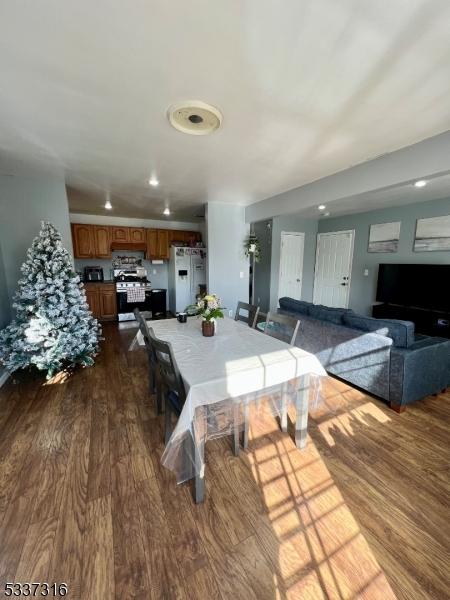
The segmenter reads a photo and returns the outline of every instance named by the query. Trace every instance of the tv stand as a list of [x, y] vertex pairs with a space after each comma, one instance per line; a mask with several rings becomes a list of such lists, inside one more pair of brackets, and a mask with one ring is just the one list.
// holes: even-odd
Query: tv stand
[[431, 336], [450, 338], [450, 313], [419, 308], [399, 305], [385, 303], [372, 305], [372, 316], [376, 318], [396, 319], [410, 321], [414, 322], [416, 333]]

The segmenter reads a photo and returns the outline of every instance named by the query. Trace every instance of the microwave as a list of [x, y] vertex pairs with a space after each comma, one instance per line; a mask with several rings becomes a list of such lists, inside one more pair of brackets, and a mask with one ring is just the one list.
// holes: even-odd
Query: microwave
[[87, 282], [93, 282], [97, 281], [101, 282], [104, 280], [103, 269], [99, 266], [93, 266], [91, 267], [85, 267], [84, 270], [84, 281]]

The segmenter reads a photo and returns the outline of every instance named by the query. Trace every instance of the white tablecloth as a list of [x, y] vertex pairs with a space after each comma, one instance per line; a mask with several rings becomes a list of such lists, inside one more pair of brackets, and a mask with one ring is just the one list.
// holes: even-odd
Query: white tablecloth
[[[186, 403], [162, 458], [163, 464], [175, 472], [179, 482], [194, 476], [192, 460], [181, 460], [180, 452], [186, 454], [185, 440], [190, 434], [193, 439], [195, 422], [199, 407], [208, 406], [207, 424], [205, 435], [207, 439], [230, 433], [234, 416], [233, 407], [238, 401], [247, 402], [257, 399], [264, 395], [272, 395], [274, 409], [284, 383], [291, 402], [295, 403], [296, 385], [303, 376], [312, 375], [312, 381], [317, 381], [319, 377], [327, 374], [315, 356], [296, 347], [290, 347], [285, 343], [248, 327], [245, 323], [226, 318], [218, 322], [216, 335], [209, 338], [202, 336], [201, 321], [193, 316], [183, 324], [174, 319], [147, 322], [157, 337], [172, 344], [176, 360], [185, 384], [187, 395]], [[142, 346], [143, 338], [139, 331], [135, 341]], [[314, 385], [314, 392], [317, 399], [318, 387]]]

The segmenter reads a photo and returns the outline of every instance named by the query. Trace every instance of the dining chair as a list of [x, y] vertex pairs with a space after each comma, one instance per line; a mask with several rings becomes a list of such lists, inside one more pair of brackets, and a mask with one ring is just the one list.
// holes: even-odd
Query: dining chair
[[[154, 350], [161, 378], [165, 388], [165, 446], [168, 443], [173, 431], [173, 416], [180, 417], [186, 398], [186, 390], [173, 351], [171, 344], [156, 337], [152, 328], [148, 328], [151, 343]], [[197, 442], [193, 439], [194, 444], [195, 476], [195, 498], [196, 502], [202, 502], [204, 495], [204, 448], [207, 430], [204, 429], [204, 435]], [[239, 452], [239, 431], [236, 411], [234, 417], [234, 452], [236, 456]], [[207, 419], [205, 418], [199, 427], [199, 430], [203, 428], [207, 428]]]
[[294, 345], [300, 324], [299, 320], [289, 315], [268, 312], [267, 315], [264, 327], [264, 333], [270, 336], [285, 342], [292, 346]]
[[[237, 308], [235, 314], [235, 321], [242, 321], [248, 324], [250, 328], [254, 328], [256, 324], [260, 307], [250, 304], [244, 302], [238, 301]], [[241, 314], [243, 310], [245, 314]]]
[[156, 394], [157, 413], [162, 414], [162, 386], [157, 373], [157, 361], [154, 349], [153, 349], [148, 326], [146, 321], [138, 308], [134, 308], [134, 313], [144, 340], [148, 358], [149, 386], [149, 391], [151, 395]]
[[185, 387], [174, 356], [171, 344], [156, 337], [152, 328], [148, 328], [151, 344], [154, 351], [160, 376], [165, 388], [165, 445], [168, 442], [173, 430], [172, 424], [174, 414], [177, 418], [180, 416], [186, 397]]
[[[285, 342], [293, 346], [295, 342], [300, 324], [299, 320], [292, 316], [268, 312], [266, 316], [265, 314], [261, 312], [257, 315], [256, 324], [256, 328], [261, 331], [270, 336]], [[287, 386], [283, 385], [281, 392], [281, 408], [280, 419], [282, 431], [287, 432]], [[249, 407], [245, 404], [244, 412], [243, 448], [248, 449], [249, 429]]]

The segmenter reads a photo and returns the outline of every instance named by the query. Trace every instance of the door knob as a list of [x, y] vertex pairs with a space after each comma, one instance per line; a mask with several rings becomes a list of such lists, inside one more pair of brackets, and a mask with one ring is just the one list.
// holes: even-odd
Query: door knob
[[345, 286], [348, 284], [344, 283], [341, 283], [341, 286]]
[[300, 282], [300, 279], [296, 279], [297, 282]]

